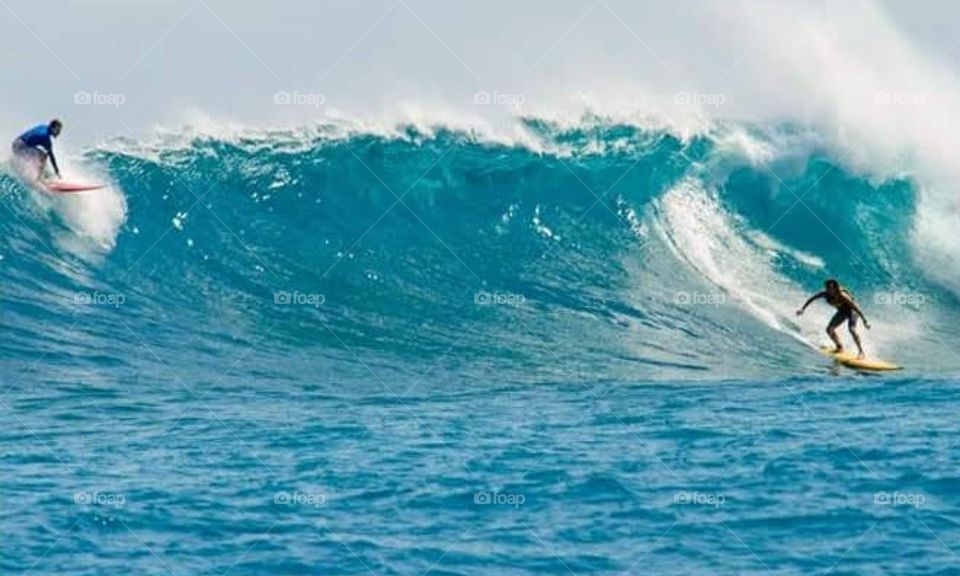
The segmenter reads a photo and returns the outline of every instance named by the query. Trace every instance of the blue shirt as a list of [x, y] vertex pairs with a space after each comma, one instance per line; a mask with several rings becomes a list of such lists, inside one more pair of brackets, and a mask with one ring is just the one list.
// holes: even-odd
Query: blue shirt
[[35, 126], [18, 137], [28, 146], [33, 147], [40, 147], [48, 152], [52, 152], [52, 134], [48, 125], [43, 124]]

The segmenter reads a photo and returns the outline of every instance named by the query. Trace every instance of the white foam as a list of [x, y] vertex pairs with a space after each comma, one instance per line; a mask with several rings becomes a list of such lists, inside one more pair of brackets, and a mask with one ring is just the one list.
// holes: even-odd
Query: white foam
[[[656, 204], [660, 218], [659, 227], [667, 244], [679, 259], [686, 262], [706, 281], [714, 285], [757, 318], [775, 330], [797, 337], [797, 332], [787, 321], [797, 302], [802, 302], [803, 292], [790, 282], [773, 272], [768, 257], [738, 234], [735, 218], [723, 211], [716, 199], [703, 188], [699, 181], [689, 177], [667, 192]], [[812, 342], [812, 335], [808, 335], [805, 341]]]
[[82, 163], [82, 159], [77, 157], [69, 157], [61, 161], [63, 179], [67, 181], [88, 182], [108, 182], [105, 188], [89, 192], [62, 194], [58, 194], [32, 189], [31, 199], [41, 210], [55, 213], [60, 221], [67, 227], [68, 233], [55, 234], [58, 243], [66, 249], [80, 256], [93, 256], [108, 252], [113, 249], [126, 218], [127, 208], [126, 200], [119, 188], [109, 182], [107, 176]]
[[748, 101], [769, 101], [767, 108], [774, 118], [812, 121], [830, 141], [834, 158], [851, 170], [867, 175], [877, 181], [910, 173], [921, 185], [914, 239], [918, 264], [929, 266], [929, 276], [960, 293], [960, 237], [954, 232], [960, 213], [956, 200], [960, 171], [955, 152], [960, 148], [960, 110], [955, 106], [960, 93], [960, 80], [939, 54], [928, 54], [912, 44], [880, 5], [866, 0], [795, 5], [787, 18], [781, 18], [790, 5], [785, 2], [737, 2], [730, 5], [746, 37], [766, 38], [761, 49], [752, 54], [737, 73], [752, 80], [740, 83], [738, 89]]
[[[615, 125], [633, 126], [646, 131], [669, 133], [684, 142], [717, 128], [715, 124], [702, 115], [685, 116], [681, 121], [646, 107], [614, 110], [604, 107], [605, 113], [601, 116], [593, 107], [593, 98], [583, 98], [572, 100], [561, 108], [526, 108], [514, 116], [490, 117], [439, 106], [426, 106], [417, 102], [405, 101], [377, 116], [365, 115], [331, 108], [321, 117], [311, 121], [259, 126], [218, 118], [193, 110], [183, 116], [183, 123], [172, 127], [157, 125], [141, 138], [114, 138], [97, 144], [102, 150], [135, 155], [160, 162], [160, 153], [189, 149], [196, 139], [210, 139], [241, 145], [269, 145], [297, 149], [306, 149], [318, 140], [339, 141], [358, 136], [379, 136], [387, 139], [408, 140], [411, 136], [411, 127], [416, 135], [431, 139], [441, 131], [456, 132], [475, 142], [527, 149], [536, 154], [551, 154], [563, 157], [573, 154], [570, 145], [558, 143], [530, 128], [529, 122], [541, 122], [558, 132]], [[602, 155], [618, 144], [592, 140], [588, 144], [591, 149], [575, 151]]]
[[825, 265], [824, 261], [817, 256], [800, 250], [789, 247], [757, 229], [747, 234], [749, 238], [753, 243], [767, 251], [768, 255], [775, 257], [780, 255], [784, 255], [805, 266], [811, 269], [818, 270], [823, 269]]

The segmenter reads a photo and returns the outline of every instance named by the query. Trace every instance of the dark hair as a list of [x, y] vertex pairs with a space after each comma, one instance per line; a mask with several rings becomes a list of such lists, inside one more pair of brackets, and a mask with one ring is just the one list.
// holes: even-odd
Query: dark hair
[[839, 282], [835, 279], [831, 278], [826, 280], [824, 284], [825, 288], [839, 288]]
[[48, 127], [52, 128], [54, 127], [58, 127], [62, 128], [62, 122], [58, 119], [55, 118], [49, 121]]

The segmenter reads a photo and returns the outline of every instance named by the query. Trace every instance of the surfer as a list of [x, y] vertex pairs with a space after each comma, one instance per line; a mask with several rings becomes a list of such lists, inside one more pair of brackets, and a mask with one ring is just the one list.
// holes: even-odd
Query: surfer
[[837, 311], [829, 322], [826, 331], [829, 336], [836, 346], [835, 353], [843, 352], [843, 346], [836, 330], [846, 320], [851, 335], [858, 348], [858, 358], [864, 359], [865, 355], [857, 327], [857, 316], [863, 319], [865, 328], [870, 329], [870, 325], [849, 291], [839, 285], [838, 281], [834, 279], [827, 279], [824, 285], [824, 290], [810, 297], [801, 309], [797, 310], [796, 315], [801, 316], [810, 304], [820, 298], [825, 298], [827, 303], [835, 307]]
[[48, 157], [58, 179], [61, 176], [53, 151], [52, 139], [57, 137], [62, 129], [62, 122], [57, 119], [53, 119], [47, 124], [40, 124], [28, 130], [15, 139], [12, 144], [13, 156], [21, 161], [37, 166], [37, 181], [42, 180], [46, 161]]

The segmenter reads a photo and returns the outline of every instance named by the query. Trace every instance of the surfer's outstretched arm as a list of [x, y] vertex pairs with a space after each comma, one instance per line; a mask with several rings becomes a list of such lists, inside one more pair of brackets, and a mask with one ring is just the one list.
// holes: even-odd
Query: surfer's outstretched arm
[[848, 298], [849, 303], [856, 314], [860, 316], [864, 323], [864, 325], [868, 330], [872, 328], [871, 327], [869, 322], [856, 302], [852, 298]]
[[60, 174], [58, 166], [54, 155], [52, 145], [47, 150], [47, 154], [50, 160], [52, 166], [58, 178], [60, 178]]
[[818, 299], [826, 296], [826, 291], [821, 291], [808, 299], [801, 308], [797, 310], [796, 315], [800, 316], [804, 313], [805, 309], [812, 303]]

